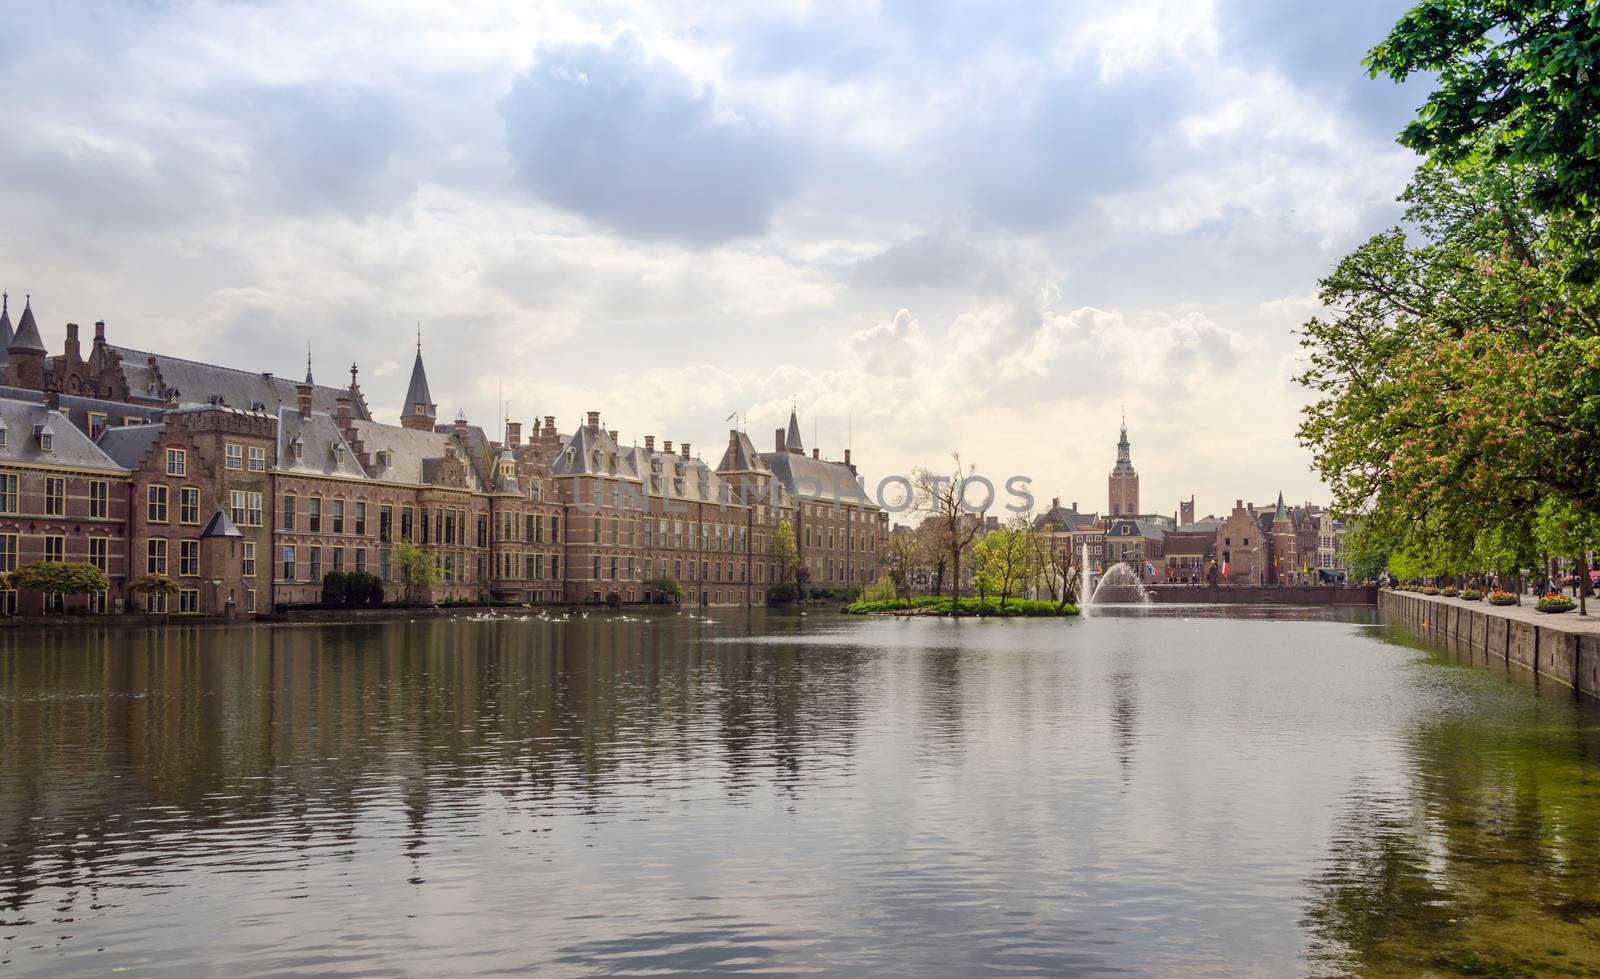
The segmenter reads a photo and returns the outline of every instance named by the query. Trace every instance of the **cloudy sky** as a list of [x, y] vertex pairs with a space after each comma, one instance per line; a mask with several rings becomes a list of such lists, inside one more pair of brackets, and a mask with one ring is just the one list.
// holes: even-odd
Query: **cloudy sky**
[[49, 345], [59, 349], [65, 323], [106, 320], [113, 342], [291, 374], [311, 341], [320, 380], [337, 383], [355, 360], [376, 414], [397, 415], [418, 322], [440, 413], [494, 425], [502, 389], [514, 418], [555, 414], [565, 430], [591, 408], [625, 439], [674, 438], [715, 462], [736, 412], [763, 449], [796, 401], [807, 441], [838, 457], [848, 440], [870, 478], [962, 453], [992, 476], [1029, 475], [1038, 494], [1101, 509], [1124, 404], [1147, 509], [1168, 512], [1193, 493], [1202, 512], [1225, 510], [1235, 497], [1317, 499], [1323, 494], [1296, 439], [1295, 326], [1314, 310], [1315, 281], [1355, 242], [1397, 221], [1396, 198], [1415, 162], [1392, 138], [1423, 95], [1366, 77], [1358, 60], [1406, 7], [1402, 0], [1200, 0], [1016, 4], [604, 3], [211, 3], [45, 4], [3, 0], [8, 28], [0, 62], [0, 285], [32, 297]]

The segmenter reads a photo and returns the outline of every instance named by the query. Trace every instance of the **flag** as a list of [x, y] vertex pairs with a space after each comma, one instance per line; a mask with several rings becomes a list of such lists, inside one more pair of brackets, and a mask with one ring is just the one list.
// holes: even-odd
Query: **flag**
[[1222, 573], [1223, 577], [1229, 577], [1229, 566], [1226, 559], [1222, 567]]

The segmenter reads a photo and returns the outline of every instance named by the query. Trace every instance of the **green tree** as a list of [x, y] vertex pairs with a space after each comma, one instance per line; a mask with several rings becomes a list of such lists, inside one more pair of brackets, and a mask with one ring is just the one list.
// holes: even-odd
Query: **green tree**
[[1582, 247], [1573, 252], [1566, 270], [1575, 281], [1593, 281], [1600, 267], [1595, 251], [1595, 217], [1600, 204], [1600, 39], [1600, 6], [1589, 0], [1423, 0], [1403, 16], [1365, 61], [1373, 76], [1386, 75], [1397, 82], [1425, 72], [1434, 87], [1419, 112], [1399, 135], [1400, 143], [1451, 166], [1473, 160], [1525, 168], [1536, 176], [1530, 200], [1541, 212], [1558, 216]]
[[174, 595], [180, 590], [176, 581], [167, 575], [153, 572], [140, 575], [129, 583], [129, 591], [149, 595], [158, 595], [169, 596]]
[[880, 602], [891, 601], [901, 597], [900, 588], [891, 577], [886, 575], [878, 578], [866, 586], [859, 596], [859, 600], [865, 602]]
[[924, 563], [923, 539], [914, 532], [902, 530], [890, 535], [884, 554], [886, 577], [896, 594], [892, 597], [909, 598], [914, 575]]
[[672, 577], [664, 575], [654, 579], [651, 583], [651, 589], [657, 603], [662, 604], [677, 604], [681, 601], [683, 594], [683, 589], [680, 583]]
[[429, 589], [439, 584], [443, 577], [441, 565], [437, 556], [426, 551], [408, 539], [402, 538], [392, 546], [391, 561], [403, 589], [404, 601], [408, 604], [417, 604], [423, 601]]
[[975, 571], [982, 574], [988, 587], [986, 591], [998, 595], [1000, 608], [1004, 609], [1015, 591], [1037, 571], [1032, 559], [1033, 551], [1027, 529], [1022, 526], [1013, 525], [990, 532], [974, 545], [972, 553]]
[[800, 568], [797, 544], [793, 528], [788, 520], [780, 520], [771, 540], [770, 553], [776, 566], [778, 584], [798, 583], [797, 579]]
[[108, 577], [98, 568], [88, 563], [63, 561], [36, 561], [19, 566], [8, 575], [10, 587], [49, 594], [76, 595], [98, 594], [110, 588]]

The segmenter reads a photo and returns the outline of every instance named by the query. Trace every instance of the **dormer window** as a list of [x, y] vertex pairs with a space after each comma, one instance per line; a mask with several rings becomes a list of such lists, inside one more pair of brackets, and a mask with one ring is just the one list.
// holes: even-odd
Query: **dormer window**
[[303, 459], [304, 442], [297, 434], [292, 440], [289, 447], [293, 458], [297, 463]]
[[41, 451], [48, 452], [53, 451], [53, 444], [54, 438], [53, 431], [48, 424], [42, 424], [35, 427], [35, 434]]
[[330, 447], [336, 461], [342, 461], [342, 457], [344, 449], [344, 443], [340, 440], [335, 439], [331, 443]]
[[4, 448], [7, 444], [7, 427], [3, 419], [0, 419], [0, 448]]
[[393, 463], [393, 459], [392, 450], [380, 450], [378, 454], [378, 459], [380, 467], [385, 468], [391, 467]]

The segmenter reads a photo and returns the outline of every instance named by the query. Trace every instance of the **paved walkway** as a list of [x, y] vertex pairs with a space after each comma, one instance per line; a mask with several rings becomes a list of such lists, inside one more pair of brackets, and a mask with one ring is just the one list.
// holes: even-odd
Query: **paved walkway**
[[1443, 596], [1429, 596], [1414, 592], [1398, 592], [1407, 597], [1444, 606], [1465, 607], [1508, 619], [1528, 622], [1547, 629], [1553, 629], [1580, 635], [1600, 635], [1600, 596], [1591, 596], [1588, 602], [1588, 616], [1581, 616], [1577, 610], [1562, 614], [1539, 613], [1534, 606], [1537, 599], [1524, 595], [1522, 606], [1494, 606], [1485, 601], [1470, 602]]

